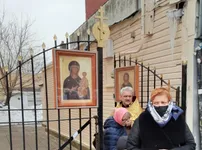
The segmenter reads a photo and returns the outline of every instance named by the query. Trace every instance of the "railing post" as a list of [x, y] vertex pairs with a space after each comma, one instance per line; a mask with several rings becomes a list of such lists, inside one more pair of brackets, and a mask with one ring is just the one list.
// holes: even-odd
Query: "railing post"
[[126, 56], [124, 54], [124, 66], [126, 66]]
[[141, 63], [141, 106], [143, 109], [143, 60]]
[[[81, 120], [82, 121], [81, 119], [82, 117], [82, 112], [80, 107], [79, 110], [79, 128], [81, 128], [82, 124]], [[80, 150], [82, 150], [82, 131], [80, 134], [79, 140], [80, 138]]]
[[34, 104], [34, 108], [35, 122], [35, 138], [36, 146], [36, 150], [38, 150], [38, 138], [37, 123], [37, 112], [36, 108], [37, 110], [36, 105], [36, 97], [35, 82], [35, 76], [34, 67], [33, 52], [32, 48], [30, 48], [31, 58], [31, 62], [32, 76], [33, 91]]
[[27, 149], [26, 148], [25, 141], [25, 132], [24, 117], [24, 106], [23, 93], [23, 89], [22, 85], [23, 87], [22, 78], [22, 63], [21, 65], [22, 58], [20, 55], [18, 58], [19, 67], [19, 71], [20, 85], [21, 99], [21, 105], [22, 119], [22, 125], [23, 139], [23, 150]]
[[182, 82], [181, 80], [182, 84], [181, 82], [182, 87], [181, 92], [181, 102], [182, 108], [184, 111], [186, 115], [186, 96], [187, 82], [187, 63], [183, 61], [182, 64]]
[[156, 87], [156, 68], [154, 68], [154, 90]]
[[119, 67], [121, 67], [121, 56], [119, 52]]
[[[114, 53], [114, 71], [113, 69], [114, 73], [113, 71], [114, 75], [113, 75], [115, 79], [115, 75], [116, 63], [117, 59], [116, 61], [116, 55]], [[114, 104], [115, 108], [117, 105], [116, 99], [115, 101]], [[115, 100], [115, 93], [114, 95], [113, 93], [113, 97]]]
[[98, 116], [99, 132], [99, 136], [100, 150], [103, 150], [103, 49], [102, 47], [98, 47], [97, 49], [98, 53], [98, 90], [99, 88], [98, 97], [98, 105], [99, 103], [98, 112]]
[[45, 48], [45, 46], [46, 48], [45, 43], [42, 44], [43, 52], [44, 67], [44, 73], [45, 83], [44, 81], [45, 87], [45, 92], [46, 106], [46, 115], [47, 119], [46, 117], [47, 121], [46, 119], [47, 129], [47, 142], [48, 150], [50, 150], [50, 142], [49, 127], [49, 109], [48, 94], [48, 87], [47, 83], [48, 85], [47, 78], [47, 74], [46, 70], [47, 72], [46, 67], [47, 67], [46, 64], [46, 57], [45, 52], [46, 54]]
[[10, 139], [9, 137], [10, 143], [10, 150], [13, 150], [12, 139], [12, 134], [11, 121], [11, 117], [10, 102], [10, 98], [9, 100], [10, 97], [9, 92], [9, 88], [8, 73], [8, 67], [5, 67], [6, 79], [6, 89], [7, 93], [5, 94], [7, 94], [8, 108], [8, 113], [9, 127], [9, 135]]
[[90, 51], [90, 29], [87, 30], [88, 37], [86, 38], [88, 38], [88, 42], [87, 51]]
[[131, 61], [132, 59], [130, 54], [129, 59], [129, 66], [131, 66]]
[[161, 84], [160, 82], [162, 88], [163, 84], [163, 74], [161, 74], [161, 79], [160, 77], [161, 82], [160, 80]]
[[150, 79], [149, 81], [150, 71], [150, 67], [148, 63], [148, 65], [147, 78], [147, 103], [149, 100], [149, 85], [150, 87], [149, 83]]
[[179, 103], [180, 95], [180, 87], [178, 86], [176, 90], [176, 105], [179, 106], [180, 106], [180, 101]]
[[[93, 26], [92, 30], [95, 38], [96, 38], [98, 45], [97, 50], [98, 60], [97, 58], [98, 74], [98, 86], [99, 92], [97, 93], [98, 95], [98, 115], [99, 133], [99, 150], [103, 150], [103, 143], [104, 145], [103, 138], [103, 51], [104, 41], [108, 39], [110, 34], [110, 31], [108, 25], [104, 23], [104, 19], [106, 19], [104, 16], [104, 14], [103, 7], [100, 7], [99, 12], [99, 16], [96, 16], [97, 19], [99, 19], [99, 22]], [[105, 27], [105, 28], [102, 27], [106, 26]]]
[[92, 121], [91, 116], [91, 108], [89, 108], [89, 118], [90, 122], [89, 127], [89, 142], [90, 150], [92, 150], [92, 129], [91, 131], [92, 126], [92, 122], [90, 121]]
[[[136, 56], [135, 62], [136, 66], [138, 64], [138, 60]], [[130, 61], [131, 61], [131, 60], [130, 59]]]
[[77, 50], [80, 50], [80, 32], [78, 30], [77, 35], [77, 48], [78, 46]]
[[116, 67], [116, 55], [114, 53], [114, 70]]
[[[69, 109], [69, 139], [72, 135], [71, 134], [71, 109]], [[70, 141], [70, 150], [72, 150], [72, 145]]]
[[53, 38], [54, 40], [55, 48], [57, 48], [57, 36], [55, 34]]
[[69, 46], [68, 40], [69, 34], [67, 33], [65, 34], [66, 40], [66, 49], [69, 49], [69, 47], [68, 44]]
[[95, 144], [96, 150], [99, 150], [99, 140], [100, 139], [96, 138], [96, 135], [98, 138], [97, 134], [98, 136], [97, 126], [98, 128], [98, 116], [94, 116], [95, 121]]

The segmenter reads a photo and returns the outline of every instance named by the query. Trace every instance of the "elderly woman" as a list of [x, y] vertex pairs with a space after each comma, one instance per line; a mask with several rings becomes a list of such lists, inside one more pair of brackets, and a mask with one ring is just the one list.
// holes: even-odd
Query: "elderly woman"
[[115, 110], [114, 115], [109, 117], [106, 120], [104, 124], [104, 150], [117, 150], [117, 143], [118, 139], [122, 136], [126, 136], [127, 134], [125, 126], [127, 125], [129, 121], [131, 116], [127, 109], [125, 108], [118, 108], [116, 109]]
[[175, 105], [171, 100], [171, 96], [169, 92], [166, 88], [158, 88], [151, 92], [151, 101], [149, 101], [147, 109], [136, 119], [134, 123], [128, 138], [127, 145], [127, 150], [138, 150], [142, 149], [157, 150], [163, 149], [166, 150], [170, 149], [175, 150], [195, 150], [196, 145], [192, 134], [183, 116], [183, 110]]

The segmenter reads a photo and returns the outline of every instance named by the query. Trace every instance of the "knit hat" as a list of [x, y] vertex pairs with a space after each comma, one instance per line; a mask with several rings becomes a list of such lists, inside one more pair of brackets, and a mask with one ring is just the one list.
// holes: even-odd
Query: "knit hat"
[[123, 116], [129, 111], [125, 108], [121, 107], [122, 108], [116, 108], [113, 116], [114, 120], [119, 124], [122, 125], [122, 120]]

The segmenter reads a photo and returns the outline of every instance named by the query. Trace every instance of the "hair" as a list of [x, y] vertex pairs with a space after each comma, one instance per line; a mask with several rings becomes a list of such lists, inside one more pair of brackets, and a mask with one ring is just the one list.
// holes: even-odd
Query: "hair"
[[72, 65], [79, 67], [77, 68], [80, 69], [80, 64], [76, 61], [71, 61], [68, 66], [69, 71], [71, 71], [72, 66], [71, 68]]
[[88, 74], [86, 72], [82, 72], [82, 75], [85, 76]]
[[120, 91], [121, 96], [122, 95], [124, 91], [130, 91], [134, 97], [134, 92], [132, 87], [126, 86], [127, 87], [123, 87]]
[[131, 117], [131, 113], [129, 111], [125, 113], [123, 117], [126, 115], [129, 115], [127, 116]]
[[170, 93], [168, 89], [163, 87], [158, 88], [154, 89], [151, 93], [151, 98], [150, 98], [152, 102], [154, 100], [156, 96], [160, 96], [163, 95], [167, 96], [168, 100], [170, 101], [172, 98]]
[[129, 79], [129, 75], [126, 71], [126, 73], [124, 73], [123, 77], [125, 77], [127, 75]]

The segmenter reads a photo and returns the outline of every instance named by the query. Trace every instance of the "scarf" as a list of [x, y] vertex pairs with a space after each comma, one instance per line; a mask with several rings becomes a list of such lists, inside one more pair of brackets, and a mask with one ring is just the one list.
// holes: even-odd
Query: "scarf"
[[173, 101], [170, 101], [167, 109], [165, 113], [162, 117], [158, 114], [151, 102], [150, 100], [148, 103], [147, 109], [155, 121], [160, 127], [164, 127], [170, 120], [172, 117], [176, 120], [177, 120], [179, 116], [183, 113], [183, 110], [174, 104]]

